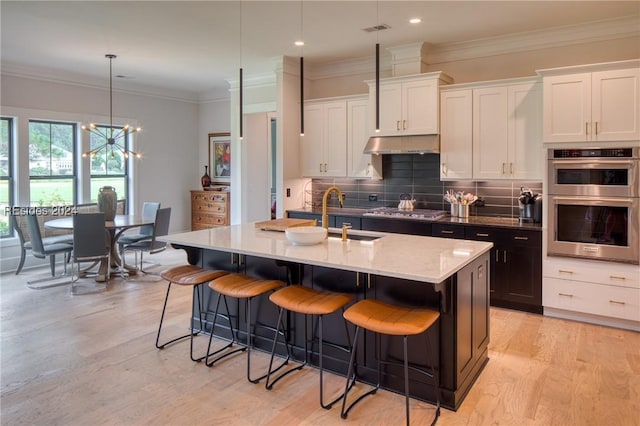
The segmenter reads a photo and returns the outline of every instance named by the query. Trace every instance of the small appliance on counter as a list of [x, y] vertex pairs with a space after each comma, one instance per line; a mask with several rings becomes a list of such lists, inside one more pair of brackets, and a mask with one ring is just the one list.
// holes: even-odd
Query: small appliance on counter
[[520, 223], [542, 223], [542, 194], [535, 194], [528, 188], [521, 187], [521, 192], [518, 199], [519, 203], [519, 219]]

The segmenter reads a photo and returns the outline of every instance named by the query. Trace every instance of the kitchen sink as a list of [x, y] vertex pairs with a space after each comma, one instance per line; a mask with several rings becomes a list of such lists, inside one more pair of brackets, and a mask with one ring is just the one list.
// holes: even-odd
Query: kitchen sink
[[[378, 239], [382, 237], [378, 236], [363, 235], [353, 234], [348, 234], [347, 237], [348, 240], [370, 241], [373, 241]], [[341, 232], [329, 232], [327, 237], [340, 239], [343, 237], [342, 236]]]

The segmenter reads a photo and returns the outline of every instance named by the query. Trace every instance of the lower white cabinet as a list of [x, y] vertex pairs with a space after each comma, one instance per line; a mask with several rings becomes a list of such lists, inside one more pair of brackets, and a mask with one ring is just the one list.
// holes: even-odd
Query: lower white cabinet
[[[614, 325], [608, 319], [628, 321], [634, 323], [626, 323], [627, 328], [640, 329], [640, 266], [608, 262], [588, 261], [560, 258], [547, 258], [543, 263], [543, 304], [546, 315], [550, 309], [553, 313], [584, 314], [606, 317], [603, 321], [594, 320], [594, 317], [584, 318], [592, 322]], [[579, 320], [580, 317], [571, 316]]]

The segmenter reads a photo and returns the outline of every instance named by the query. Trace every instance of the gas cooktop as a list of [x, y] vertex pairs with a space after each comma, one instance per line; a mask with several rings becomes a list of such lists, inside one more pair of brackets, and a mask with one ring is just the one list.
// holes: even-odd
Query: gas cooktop
[[427, 209], [415, 209], [411, 211], [398, 209], [391, 207], [381, 207], [366, 211], [362, 216], [372, 216], [395, 217], [411, 219], [436, 220], [446, 216], [448, 214], [446, 211]]

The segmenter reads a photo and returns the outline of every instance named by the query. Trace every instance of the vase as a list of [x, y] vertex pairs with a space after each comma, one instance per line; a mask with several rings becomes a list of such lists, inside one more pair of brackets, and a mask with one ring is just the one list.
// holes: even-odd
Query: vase
[[211, 179], [209, 175], [208, 174], [208, 166], [205, 165], [205, 172], [203, 176], [201, 178], [201, 182], [203, 189], [209, 187], [211, 184]]
[[98, 200], [98, 211], [104, 213], [106, 221], [113, 221], [115, 217], [116, 213], [117, 205], [117, 194], [114, 187], [109, 186], [105, 186], [99, 189]]

